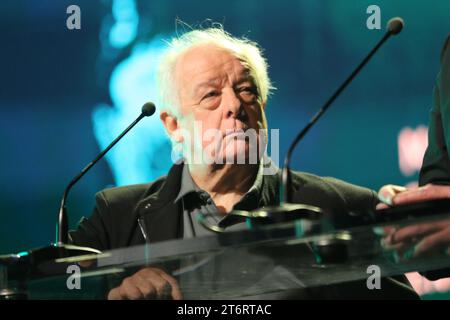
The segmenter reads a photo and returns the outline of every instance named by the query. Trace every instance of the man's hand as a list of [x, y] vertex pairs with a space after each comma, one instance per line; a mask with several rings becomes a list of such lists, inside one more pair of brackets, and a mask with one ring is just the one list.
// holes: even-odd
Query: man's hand
[[[387, 235], [383, 240], [385, 247], [396, 250], [402, 257], [415, 257], [436, 251], [445, 250], [447, 254], [450, 254], [450, 219], [445, 220], [408, 226], [397, 229], [393, 228], [384, 228]], [[423, 187], [412, 189], [407, 189], [403, 187], [392, 185], [386, 185], [381, 188], [378, 194], [379, 198], [384, 202], [377, 205], [377, 209], [383, 209], [391, 206], [409, 204], [430, 200], [443, 199], [450, 199], [450, 186], [445, 186], [429, 184]]]
[[444, 199], [446, 198], [450, 199], [450, 186], [428, 184], [422, 187], [411, 189], [407, 189], [403, 187], [394, 185], [386, 185], [381, 188], [378, 193], [378, 196], [381, 202], [377, 207], [377, 209], [382, 209], [391, 206], [415, 203], [430, 200]]
[[450, 254], [450, 219], [445, 219], [447, 220], [419, 224], [403, 227], [398, 229], [390, 228], [390, 230], [386, 230], [388, 235], [382, 240], [385, 248], [396, 250], [400, 257], [407, 258], [412, 258], [435, 252], [442, 253], [444, 250], [446, 254]]
[[124, 279], [121, 285], [111, 290], [108, 294], [108, 300], [127, 300], [150, 299], [169, 299], [180, 300], [182, 299], [182, 295], [176, 279], [166, 273], [160, 269], [151, 267], [147, 267], [139, 271], [133, 275]]
[[399, 194], [408, 190], [404, 187], [390, 184], [389, 185], [385, 185], [380, 189], [378, 193], [378, 197], [381, 202], [377, 205], [376, 209], [383, 209], [388, 208], [388, 207], [393, 205], [393, 200], [395, 196]]

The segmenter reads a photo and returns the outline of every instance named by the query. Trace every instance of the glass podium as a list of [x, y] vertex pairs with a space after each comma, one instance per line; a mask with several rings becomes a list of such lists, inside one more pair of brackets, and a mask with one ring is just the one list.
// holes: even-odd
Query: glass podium
[[[168, 241], [112, 250], [95, 255], [78, 256], [40, 262], [31, 266], [29, 261], [23, 263], [20, 254], [0, 256], [0, 294], [3, 299], [106, 299], [109, 290], [121, 284], [122, 280], [143, 268], [156, 268], [175, 277], [184, 299], [282, 299], [321, 298], [370, 298], [377, 292], [376, 298], [400, 298], [409, 290], [403, 274], [416, 270], [430, 279], [450, 277], [449, 233], [450, 227], [450, 204], [441, 200], [439, 209], [432, 213], [417, 206], [404, 209], [386, 209], [385, 215], [379, 213], [373, 223], [335, 230], [325, 227], [321, 221], [303, 219], [256, 226], [248, 221], [245, 230], [212, 234], [204, 237]], [[413, 249], [426, 237], [437, 241], [429, 249], [416, 256]], [[413, 233], [399, 244], [391, 245], [386, 239], [395, 232]], [[413, 291], [403, 296], [409, 298], [414, 296]], [[420, 230], [428, 230], [425, 234]]]

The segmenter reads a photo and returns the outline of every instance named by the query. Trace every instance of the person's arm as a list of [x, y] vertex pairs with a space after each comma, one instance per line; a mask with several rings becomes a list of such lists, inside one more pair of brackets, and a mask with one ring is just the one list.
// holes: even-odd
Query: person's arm
[[419, 183], [420, 187], [429, 183], [450, 185], [450, 159], [449, 155], [450, 145], [450, 35], [443, 48], [441, 56], [441, 70], [437, 78], [434, 90], [433, 105], [430, 115], [428, 134], [428, 146], [424, 156], [423, 164], [420, 172]]
[[71, 243], [80, 246], [95, 248], [101, 251], [109, 250], [111, 248], [110, 243], [110, 239], [106, 221], [105, 220], [105, 216], [108, 209], [108, 204], [103, 192], [96, 193], [96, 205], [91, 216], [87, 220], [84, 216], [79, 223], [76, 230], [69, 232], [69, 239]]
[[[449, 155], [450, 145], [450, 34], [446, 41], [441, 54], [441, 70], [437, 78], [434, 90], [433, 105], [430, 117], [428, 136], [428, 146], [424, 156], [423, 164], [420, 173], [419, 183], [421, 187], [409, 190], [403, 187], [391, 185], [385, 185], [380, 190], [378, 196], [383, 203], [377, 205], [378, 210], [391, 206], [415, 203], [429, 200], [444, 199], [450, 199], [450, 159]], [[396, 229], [392, 228], [385, 240], [385, 244], [404, 252], [408, 250], [413, 257], [423, 255], [436, 250], [443, 250], [450, 254], [450, 219], [448, 220], [427, 223]], [[447, 269], [446, 276], [450, 274]], [[438, 277], [443, 277], [440, 273]]]

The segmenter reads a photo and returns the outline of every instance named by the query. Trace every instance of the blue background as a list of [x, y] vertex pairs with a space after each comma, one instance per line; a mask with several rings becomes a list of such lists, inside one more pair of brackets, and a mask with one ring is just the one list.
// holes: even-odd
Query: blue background
[[[280, 156], [284, 156], [289, 144], [300, 129], [382, 36], [384, 31], [366, 29], [367, 6], [374, 4], [380, 6], [382, 26], [393, 16], [402, 16], [406, 24], [404, 31], [386, 44], [310, 133], [296, 151], [292, 167], [298, 170], [337, 177], [358, 184], [376, 189], [386, 183], [404, 184], [416, 179], [418, 175], [406, 177], [399, 171], [397, 137], [402, 128], [426, 125], [432, 100], [432, 90], [439, 67], [440, 50], [450, 29], [450, 2], [443, 0], [428, 1], [300, 0], [256, 1], [164, 1], [160, 0], [144, 1], [92, 1], [35, 1], [3, 1], [0, 5], [0, 61], [1, 71], [0, 102], [0, 253], [14, 252], [47, 244], [54, 240], [56, 218], [62, 192], [70, 179], [94, 157], [106, 143], [140, 112], [141, 101], [152, 100], [156, 88], [141, 89], [131, 85], [130, 92], [120, 87], [128, 82], [121, 72], [117, 83], [112, 80], [119, 65], [134, 56], [140, 43], [153, 43], [157, 52], [160, 39], [175, 33], [175, 18], [195, 26], [209, 19], [223, 23], [226, 30], [236, 36], [245, 36], [259, 43], [263, 48], [270, 65], [270, 75], [277, 89], [269, 100], [267, 112], [270, 127], [280, 129]], [[127, 136], [109, 158], [101, 161], [73, 190], [69, 199], [70, 227], [74, 227], [81, 216], [89, 216], [94, 204], [94, 193], [106, 187], [132, 182], [145, 182], [159, 175], [169, 165], [168, 145], [159, 127], [153, 121]], [[67, 30], [66, 25], [66, 7], [76, 3], [81, 9], [81, 30]], [[122, 108], [113, 95], [121, 95]], [[156, 66], [149, 59], [149, 72]], [[130, 171], [119, 170], [121, 164]], [[151, 147], [153, 154], [145, 153]]]

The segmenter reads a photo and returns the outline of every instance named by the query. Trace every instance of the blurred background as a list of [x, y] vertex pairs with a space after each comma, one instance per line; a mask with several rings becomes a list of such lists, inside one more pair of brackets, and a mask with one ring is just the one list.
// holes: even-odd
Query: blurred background
[[[270, 128], [280, 130], [279, 160], [283, 158], [289, 144], [296, 134], [382, 36], [387, 22], [392, 16], [402, 16], [406, 27], [398, 37], [390, 39], [300, 145], [294, 156], [292, 167], [297, 170], [338, 177], [353, 183], [376, 189], [387, 183], [408, 184], [415, 182], [427, 142], [426, 132], [434, 82], [439, 69], [440, 50], [450, 30], [450, 1], [400, 0], [395, 1], [335, 0], [222, 1], [178, 0], [109, 0], [105, 1], [79, 0], [46, 0], [34, 1], [14, 0], [0, 3], [0, 29], [2, 34], [0, 52], [1, 79], [0, 92], [0, 254], [46, 245], [53, 241], [59, 203], [66, 184], [137, 116], [143, 103], [150, 100], [157, 103], [154, 73], [165, 47], [165, 40], [184, 29], [175, 22], [179, 19], [192, 26], [208, 26], [212, 21], [222, 23], [227, 31], [236, 36], [244, 36], [259, 43], [270, 64], [270, 75], [277, 89], [269, 100], [267, 114]], [[74, 228], [81, 217], [90, 215], [96, 192], [106, 187], [150, 181], [165, 173], [170, 166], [170, 146], [157, 116], [142, 122], [72, 190], [68, 204], [70, 227]], [[380, 8], [382, 30], [369, 30], [366, 25], [368, 7], [375, 4]], [[68, 30], [66, 23], [70, 15], [66, 10], [71, 5], [77, 5], [81, 12], [81, 29]]]

